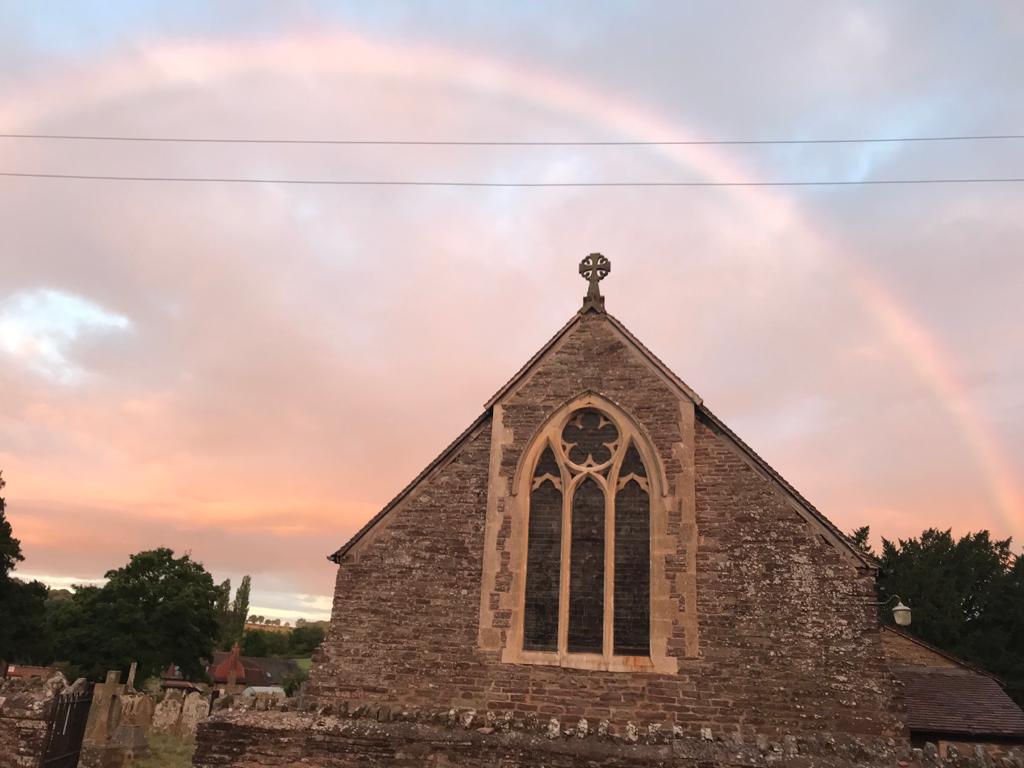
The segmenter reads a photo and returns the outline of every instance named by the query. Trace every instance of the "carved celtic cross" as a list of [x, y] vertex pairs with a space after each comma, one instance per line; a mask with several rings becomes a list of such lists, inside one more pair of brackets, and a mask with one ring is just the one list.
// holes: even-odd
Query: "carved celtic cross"
[[589, 288], [580, 311], [585, 312], [591, 309], [600, 312], [604, 312], [604, 299], [599, 290], [598, 283], [609, 274], [611, 269], [610, 260], [599, 253], [591, 253], [580, 262], [579, 272], [589, 283]]

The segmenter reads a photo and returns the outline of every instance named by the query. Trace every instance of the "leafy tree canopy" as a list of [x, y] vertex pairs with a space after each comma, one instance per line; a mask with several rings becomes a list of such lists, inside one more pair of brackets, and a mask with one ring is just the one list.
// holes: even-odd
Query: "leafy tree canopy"
[[[16, 564], [24, 559], [20, 546], [20, 541], [13, 536], [13, 530], [5, 515], [5, 499], [0, 496], [0, 579], [5, 579]], [[0, 470], [0, 491], [6, 486]]]
[[[996, 674], [1006, 683], [1007, 692], [1024, 705], [1024, 557], [1012, 553], [1010, 539], [993, 540], [987, 530], [967, 534], [956, 541], [949, 530], [927, 529], [919, 537], [893, 542], [883, 538], [878, 585], [881, 600], [897, 594], [913, 609], [913, 622], [909, 629], [924, 640]], [[892, 622], [891, 613], [886, 609], [882, 614], [884, 620]]]
[[241, 646], [243, 655], [259, 657], [268, 656], [287, 656], [289, 652], [289, 638], [288, 633], [280, 632], [267, 632], [255, 630], [247, 630], [244, 634]]
[[853, 543], [866, 554], [874, 556], [875, 554], [869, 542], [870, 530], [870, 526], [863, 526], [856, 529], [850, 534], [850, 538]]
[[243, 655], [256, 657], [269, 656], [296, 657], [308, 657], [324, 638], [324, 630], [321, 626], [309, 625], [295, 628], [289, 632], [252, 630], [246, 630], [242, 639], [241, 648]]
[[[6, 518], [6, 507], [4, 498], [0, 496], [0, 661], [32, 663], [45, 662], [49, 647], [45, 631], [47, 588], [40, 582], [26, 583], [10, 576], [10, 572], [16, 564], [24, 559], [18, 539], [14, 537], [12, 526]], [[6, 485], [0, 471], [0, 491]]]
[[46, 628], [47, 602], [48, 587], [37, 581], [27, 583], [6, 577], [0, 577], [0, 660], [32, 664], [45, 664], [51, 660], [52, 648]]
[[247, 574], [242, 579], [235, 592], [234, 601], [231, 600], [231, 585], [229, 580], [225, 580], [218, 588], [217, 612], [220, 630], [218, 646], [223, 650], [228, 650], [237, 642], [241, 643], [248, 614], [249, 602], [251, 587], [251, 577]]
[[248, 613], [251, 587], [251, 579], [249, 575], [245, 575], [242, 579], [235, 593], [235, 597], [232, 606], [231, 622], [232, 630], [232, 642], [236, 641], [242, 637]]
[[187, 555], [176, 558], [170, 549], [160, 548], [132, 555], [127, 566], [106, 572], [107, 583], [101, 587], [78, 587], [72, 599], [54, 604], [52, 620], [57, 656], [70, 662], [89, 677], [100, 678], [107, 669], [127, 669], [131, 661], [138, 661], [138, 679], [156, 675], [171, 663], [177, 664], [186, 678], [201, 679], [204, 674], [203, 661], [211, 657], [220, 628], [215, 606], [220, 593], [206, 569]]

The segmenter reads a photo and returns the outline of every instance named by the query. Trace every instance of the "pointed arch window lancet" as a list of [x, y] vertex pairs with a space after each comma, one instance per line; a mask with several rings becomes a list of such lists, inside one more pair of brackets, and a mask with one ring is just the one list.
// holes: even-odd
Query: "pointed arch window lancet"
[[556, 651], [558, 644], [558, 620], [561, 577], [559, 566], [563, 512], [561, 472], [549, 446], [542, 453], [536, 467], [531, 485], [530, 503], [531, 513], [529, 517], [526, 593], [524, 617], [524, 646], [525, 650]]
[[651, 494], [647, 468], [631, 436], [614, 419], [597, 408], [585, 407], [568, 414], [537, 455], [530, 482], [523, 623], [523, 650], [568, 654], [595, 654], [603, 656], [650, 656]]

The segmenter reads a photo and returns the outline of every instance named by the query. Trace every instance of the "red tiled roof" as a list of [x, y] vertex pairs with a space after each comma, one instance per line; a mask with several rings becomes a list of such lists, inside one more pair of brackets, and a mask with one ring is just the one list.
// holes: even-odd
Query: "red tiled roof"
[[903, 683], [908, 725], [911, 731], [925, 733], [1012, 738], [1024, 738], [1024, 713], [1010, 698], [993, 678], [970, 670], [945, 667], [898, 666], [893, 668], [894, 675]]
[[297, 666], [293, 660], [270, 657], [260, 657], [236, 656], [232, 657], [232, 653], [218, 651], [213, 653], [213, 659], [207, 671], [214, 683], [228, 683], [228, 677], [233, 665], [237, 674], [236, 683], [252, 686], [260, 686], [281, 684], [287, 676], [297, 670]]
[[49, 678], [57, 672], [56, 668], [18, 664], [9, 664], [7, 671], [7, 677], [12, 678]]
[[247, 680], [247, 670], [240, 659], [240, 651], [238, 643], [235, 643], [230, 652], [214, 652], [212, 661], [208, 669], [209, 676], [216, 683], [225, 683], [230, 681], [233, 676], [238, 684]]

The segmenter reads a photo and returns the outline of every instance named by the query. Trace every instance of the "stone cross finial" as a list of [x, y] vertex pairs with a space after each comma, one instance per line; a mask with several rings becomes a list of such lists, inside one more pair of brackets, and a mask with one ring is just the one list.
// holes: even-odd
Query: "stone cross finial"
[[611, 268], [609, 259], [599, 253], [591, 253], [582, 260], [579, 267], [579, 272], [589, 283], [589, 289], [580, 312], [585, 312], [592, 309], [598, 312], [604, 312], [604, 299], [599, 290], [598, 283], [610, 273]]

